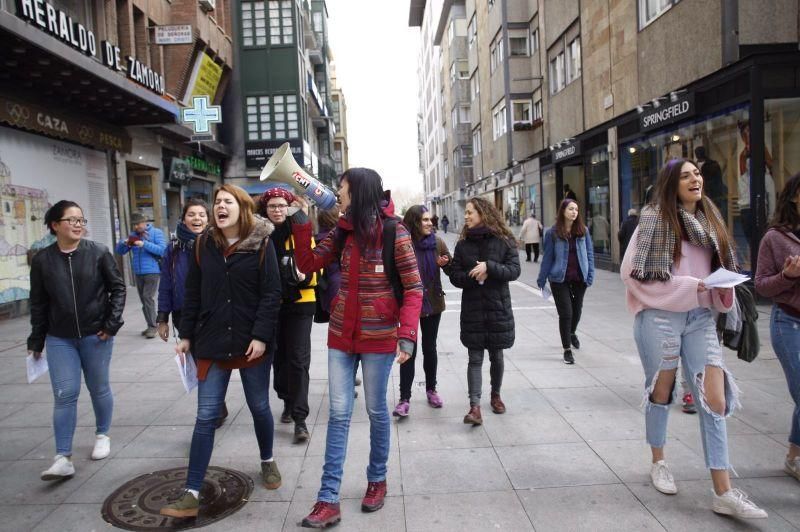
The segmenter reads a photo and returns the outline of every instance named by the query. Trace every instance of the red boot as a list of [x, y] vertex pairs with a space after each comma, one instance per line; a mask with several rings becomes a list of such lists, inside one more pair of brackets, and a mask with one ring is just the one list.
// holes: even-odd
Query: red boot
[[314, 506], [310, 514], [302, 520], [301, 526], [307, 528], [315, 528], [319, 529], [328, 527], [337, 523], [341, 520], [340, 505], [337, 503], [331, 503], [318, 501]]
[[372, 482], [368, 482], [368, 486], [364, 497], [362, 500], [362, 505], [361, 507], [363, 512], [373, 512], [381, 509], [384, 505], [384, 500], [387, 492], [386, 481]]

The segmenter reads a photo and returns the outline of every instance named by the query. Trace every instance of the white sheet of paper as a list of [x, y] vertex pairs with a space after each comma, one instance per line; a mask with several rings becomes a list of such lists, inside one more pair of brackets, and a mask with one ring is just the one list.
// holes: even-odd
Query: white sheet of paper
[[198, 385], [197, 370], [195, 362], [192, 356], [189, 354], [182, 355], [176, 354], [175, 359], [183, 385], [187, 393], [188, 393]]
[[45, 354], [42, 354], [39, 359], [35, 359], [32, 354], [26, 357], [27, 374], [28, 384], [32, 383], [47, 372], [49, 368]]
[[730, 288], [747, 281], [751, 277], [735, 272], [733, 272], [724, 268], [720, 268], [702, 280], [706, 288]]
[[540, 296], [547, 301], [552, 302], [554, 302], [554, 300], [550, 286], [546, 283], [544, 287], [542, 288], [540, 292]]

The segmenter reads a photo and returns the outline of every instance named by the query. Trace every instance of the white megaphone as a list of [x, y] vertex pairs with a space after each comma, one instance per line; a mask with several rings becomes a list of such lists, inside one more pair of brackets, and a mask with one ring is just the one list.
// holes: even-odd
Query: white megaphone
[[321, 209], [326, 210], [333, 208], [336, 204], [336, 195], [316, 179], [308, 174], [297, 163], [290, 149], [290, 144], [287, 142], [282, 144], [265, 165], [260, 175], [260, 181], [269, 180], [287, 184], [299, 193], [306, 196]]

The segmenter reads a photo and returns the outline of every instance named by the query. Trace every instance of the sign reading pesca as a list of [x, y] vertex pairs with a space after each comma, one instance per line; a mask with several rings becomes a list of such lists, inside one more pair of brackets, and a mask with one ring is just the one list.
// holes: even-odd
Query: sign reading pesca
[[164, 26], [155, 26], [155, 40], [156, 44], [161, 45], [188, 44], [192, 44], [194, 41], [194, 37], [191, 25], [168, 25]]
[[647, 131], [655, 129], [693, 115], [695, 110], [693, 93], [687, 93], [680, 96], [673, 102], [666, 104], [662, 104], [657, 108], [650, 108], [640, 115], [640, 131]]

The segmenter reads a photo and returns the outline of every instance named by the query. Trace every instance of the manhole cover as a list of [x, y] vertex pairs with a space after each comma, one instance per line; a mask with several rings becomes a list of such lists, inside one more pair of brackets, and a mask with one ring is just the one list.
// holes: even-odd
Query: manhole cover
[[105, 521], [119, 528], [136, 531], [171, 530], [181, 530], [202, 527], [222, 519], [238, 511], [248, 500], [253, 490], [253, 481], [249, 476], [237, 471], [212, 466], [208, 468], [200, 494], [201, 505], [199, 515], [195, 518], [186, 518], [178, 519], [159, 515], [160, 508], [176, 500], [183, 492], [186, 480], [187, 468], [180, 468], [158, 471], [140, 476], [126, 483], [110, 495], [103, 504], [102, 515]]

